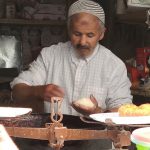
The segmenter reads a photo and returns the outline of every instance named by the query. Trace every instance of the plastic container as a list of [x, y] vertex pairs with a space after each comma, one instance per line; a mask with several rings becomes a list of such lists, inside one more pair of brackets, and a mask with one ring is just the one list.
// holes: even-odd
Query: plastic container
[[131, 140], [135, 145], [136, 143], [136, 146], [137, 150], [150, 150], [150, 127], [146, 127], [144, 128], [140, 128], [133, 131], [131, 136]]

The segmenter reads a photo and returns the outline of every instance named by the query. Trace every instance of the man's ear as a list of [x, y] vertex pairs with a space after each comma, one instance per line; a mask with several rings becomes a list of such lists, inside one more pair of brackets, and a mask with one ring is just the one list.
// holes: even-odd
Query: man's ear
[[106, 29], [106, 28], [102, 30], [104, 30], [101, 34], [99, 38], [99, 41], [103, 39], [104, 38], [104, 34], [105, 34]]

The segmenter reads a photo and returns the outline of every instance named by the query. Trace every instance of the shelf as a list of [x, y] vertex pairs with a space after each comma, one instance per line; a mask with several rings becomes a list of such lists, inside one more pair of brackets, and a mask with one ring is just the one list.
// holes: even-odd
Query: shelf
[[24, 25], [22, 26], [27, 25], [51, 25], [51, 26], [55, 25], [62, 26], [66, 24], [66, 21], [54, 20], [29, 20], [25, 19], [27, 20], [23, 19], [0, 19], [0, 24], [3, 25]]
[[121, 23], [136, 24], [143, 24], [144, 25], [146, 21], [147, 17], [146, 19], [146, 12], [142, 11], [138, 12], [137, 10], [137, 12], [133, 12], [122, 14], [118, 14], [116, 15], [116, 19], [117, 23]]

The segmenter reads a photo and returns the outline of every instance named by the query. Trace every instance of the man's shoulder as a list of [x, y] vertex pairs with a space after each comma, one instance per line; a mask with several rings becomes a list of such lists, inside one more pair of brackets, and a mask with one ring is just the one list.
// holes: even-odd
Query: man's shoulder
[[104, 57], [106, 61], [107, 59], [110, 63], [111, 62], [112, 65], [118, 64], [119, 65], [124, 65], [124, 63], [122, 59], [111, 51], [111, 50], [106, 47], [102, 45], [100, 45], [100, 51], [103, 56], [103, 59]]
[[56, 44], [51, 45], [47, 47], [45, 47], [44, 46], [43, 51], [47, 51], [45, 52], [50, 51], [57, 51], [62, 50], [60, 51], [64, 50], [69, 49], [70, 45], [71, 45], [69, 41], [67, 42], [62, 43], [64, 42], [60, 42]]
[[111, 56], [115, 57], [119, 57], [115, 55], [111, 50], [104, 46], [100, 44], [100, 46], [99, 46], [101, 54], [105, 55], [109, 57]]
[[41, 56], [46, 60], [50, 61], [49, 57], [50, 59], [51, 57], [51, 61], [52, 60], [56, 58], [59, 59], [63, 57], [64, 56], [66, 56], [66, 54], [70, 49], [70, 44], [71, 43], [67, 42], [64, 43], [61, 42], [57, 44], [54, 44], [48, 47], [44, 47], [41, 52]]

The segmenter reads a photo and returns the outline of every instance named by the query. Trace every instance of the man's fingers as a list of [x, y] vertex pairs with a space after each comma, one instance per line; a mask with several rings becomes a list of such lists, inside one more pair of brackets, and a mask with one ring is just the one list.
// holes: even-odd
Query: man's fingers
[[92, 101], [95, 106], [98, 106], [98, 103], [95, 97], [91, 94], [90, 97], [91, 102]]
[[64, 97], [64, 90], [58, 86], [56, 85], [54, 85], [54, 89], [52, 90], [53, 94], [59, 97]]
[[49, 84], [50, 85], [46, 85], [44, 96], [44, 99], [49, 101], [51, 98], [52, 97], [64, 97], [64, 90], [58, 86], [57, 85]]

